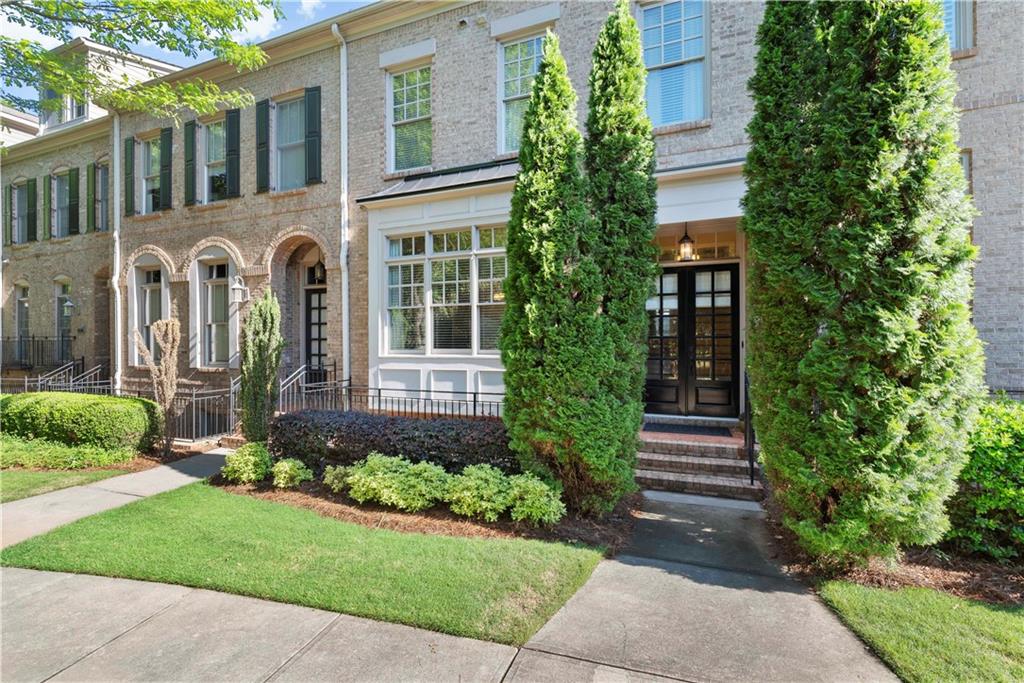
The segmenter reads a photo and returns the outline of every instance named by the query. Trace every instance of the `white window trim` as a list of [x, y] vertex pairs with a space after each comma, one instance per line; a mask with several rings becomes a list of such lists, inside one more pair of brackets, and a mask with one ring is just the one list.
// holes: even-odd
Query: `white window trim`
[[[67, 319], [69, 323], [66, 336], [62, 335], [61, 324], [64, 318], [63, 313], [63, 306], [64, 300], [72, 300], [71, 282], [69, 278], [63, 277], [54, 278], [54, 298], [55, 306], [54, 310], [55, 316], [55, 338], [71, 338], [73, 335], [73, 328], [71, 324], [71, 315]], [[65, 294], [64, 287], [69, 288]]]
[[[479, 230], [506, 226], [490, 222], [477, 224], [431, 228], [405, 229], [380, 233], [381, 237], [380, 250], [381, 255], [379, 300], [381, 304], [381, 323], [378, 336], [380, 343], [378, 358], [427, 357], [443, 358], [448, 357], [470, 357], [493, 358], [500, 357], [500, 349], [481, 349], [479, 337], [479, 273], [478, 264], [479, 258], [506, 255], [506, 247], [480, 247]], [[466, 349], [439, 349], [434, 347], [433, 320], [434, 299], [433, 295], [432, 262], [455, 258], [468, 258], [470, 263], [470, 302], [464, 305], [470, 307], [470, 347]], [[390, 347], [391, 331], [388, 271], [391, 266], [406, 263], [423, 263], [423, 286], [424, 337], [422, 349], [394, 349]], [[433, 235], [468, 230], [471, 234], [471, 246], [469, 250], [446, 252], [433, 252]], [[425, 243], [424, 253], [412, 256], [389, 257], [389, 240], [397, 238], [423, 235]]]
[[[63, 169], [51, 174], [50, 179], [50, 194], [51, 198], [50, 207], [50, 236], [53, 240], [70, 236], [70, 174], [68, 170]], [[58, 220], [61, 215], [61, 208], [58, 202], [58, 196], [57, 187], [60, 180], [66, 181], [65, 199], [67, 203], [64, 209], [64, 217], [63, 224]]]
[[[161, 313], [162, 318], [168, 317], [170, 309], [169, 271], [160, 260], [149, 254], [143, 254], [133, 265], [128, 274], [127, 290], [132, 294], [129, 303], [129, 312], [128, 355], [130, 364], [136, 366], [142, 366], [144, 362], [136, 342], [134, 331], [138, 329], [140, 333], [144, 335], [143, 326], [143, 313], [139, 305], [140, 295], [147, 286], [145, 280], [145, 272], [150, 271], [160, 271]], [[148, 287], [155, 287], [158, 285], [152, 284]]]
[[[543, 37], [544, 33], [535, 33], [531, 32], [523, 35], [497, 41], [497, 72], [496, 77], [497, 113], [497, 152], [499, 156], [512, 155], [518, 155], [519, 149], [512, 150], [508, 148], [506, 137], [506, 103], [523, 98], [524, 96], [508, 99], [504, 95], [504, 85], [505, 81], [504, 72], [505, 63], [504, 58], [504, 50], [506, 46], [528, 41]], [[531, 96], [528, 94], [524, 97], [527, 99]]]
[[[386, 134], [387, 172], [391, 174], [396, 173], [409, 174], [431, 170], [433, 165], [434, 151], [433, 147], [434, 79], [433, 63], [430, 59], [410, 64], [406, 63], [399, 68], [385, 72], [385, 86]], [[425, 120], [431, 120], [431, 161], [428, 165], [400, 169], [396, 169], [395, 158], [396, 154], [395, 139], [394, 103], [393, 77], [418, 70], [429, 67], [431, 79], [431, 113], [429, 117], [421, 117], [401, 122], [405, 124]]]
[[[196, 127], [198, 133], [195, 153], [201, 156], [201, 168], [202, 190], [198, 198], [200, 204], [208, 204], [223, 201], [228, 197], [216, 200], [210, 199], [209, 180], [209, 169], [211, 165], [217, 165], [226, 170], [226, 125], [224, 116], [208, 121], [199, 123]], [[208, 161], [209, 133], [210, 126], [218, 124], [224, 126], [224, 155], [221, 161], [212, 164]]]
[[160, 144], [160, 136], [156, 135], [138, 140], [136, 156], [136, 179], [139, 187], [135, 191], [138, 200], [141, 193], [141, 201], [136, 202], [137, 213], [143, 215], [159, 213], [160, 209], [150, 209], [147, 202], [148, 196], [147, 182], [154, 177], [159, 184], [160, 178], [160, 170], [158, 162], [156, 174], [147, 176], [149, 156], [147, 147], [153, 143]]
[[[282, 176], [280, 168], [281, 158], [277, 132], [278, 124], [278, 106], [304, 100], [304, 94], [297, 95], [287, 95], [270, 101], [270, 131], [269, 135], [273, 158], [270, 171], [270, 186], [272, 192], [290, 192], [304, 187], [304, 182], [293, 188], [284, 189], [280, 188], [280, 180]], [[289, 143], [288, 147], [304, 147], [305, 129], [305, 111], [303, 111], [303, 136], [297, 143]]]
[[[666, 123], [656, 125], [655, 129], [691, 124], [701, 121], [707, 121], [712, 118], [711, 73], [713, 68], [712, 59], [712, 45], [711, 2], [707, 0], [702, 0], [702, 5], [704, 52], [702, 57], [693, 57], [674, 62], [661, 64], [655, 69], [661, 69], [702, 59], [704, 63], [703, 78], [703, 117], [690, 121], [685, 121]], [[641, 39], [641, 53], [643, 49], [642, 43], [644, 27], [643, 18], [643, 11], [659, 5], [666, 4], [675, 0], [664, 0], [646, 1], [642, 0], [634, 5], [634, 18], [639, 28]], [[652, 69], [645, 66], [645, 77]]]
[[[217, 337], [216, 331], [220, 326], [224, 326], [226, 333], [230, 327], [230, 280], [227, 274], [229, 262], [225, 259], [213, 259], [201, 262], [202, 276], [201, 330], [201, 343], [204, 367], [226, 367], [230, 361], [231, 352], [230, 345], [230, 334], [225, 335], [228, 339], [228, 347], [225, 351], [227, 357], [224, 361], [212, 359], [214, 343]], [[214, 308], [213, 297], [214, 287], [224, 287], [226, 297], [225, 308], [228, 318], [222, 322], [212, 322], [212, 312]], [[225, 265], [225, 277], [208, 277], [208, 268]]]
[[[190, 265], [188, 273], [189, 289], [189, 367], [199, 369], [239, 368], [240, 306], [231, 302], [230, 285], [238, 274], [238, 268], [231, 256], [223, 247], [211, 246], [199, 253]], [[228, 304], [228, 363], [210, 364], [205, 362], [204, 333], [204, 316], [205, 278], [206, 266], [215, 262], [227, 262]]]
[[[28, 242], [28, 191], [27, 180], [23, 179], [19, 179], [12, 183], [11, 190], [11, 238], [12, 244], [23, 244]], [[18, 194], [19, 190], [25, 192], [25, 203], [26, 211], [23, 217], [18, 209]], [[23, 230], [19, 228], [19, 222], [24, 218]]]

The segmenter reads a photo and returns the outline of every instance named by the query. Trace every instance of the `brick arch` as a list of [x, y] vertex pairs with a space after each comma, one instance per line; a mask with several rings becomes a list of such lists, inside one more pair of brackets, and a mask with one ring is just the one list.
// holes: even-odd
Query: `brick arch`
[[237, 247], [230, 241], [224, 238], [217, 236], [211, 236], [203, 239], [194, 245], [184, 259], [183, 259], [177, 272], [184, 275], [188, 273], [191, 266], [202, 251], [210, 247], [219, 247], [225, 250], [237, 270], [241, 271], [246, 265]]
[[[260, 263], [269, 269], [273, 268], [273, 262], [283, 256], [285, 263], [293, 251], [305, 241], [313, 241], [325, 255], [325, 263], [329, 253], [329, 249], [321, 236], [307, 226], [303, 225], [294, 225], [279, 231], [271, 241], [260, 257]], [[288, 251], [283, 254], [276, 253], [283, 247]]]
[[147, 254], [156, 257], [167, 272], [168, 278], [175, 270], [171, 258], [165, 251], [155, 245], [147, 244], [139, 247], [132, 252], [124, 261], [119, 278], [119, 283], [121, 287], [126, 286], [128, 273], [140, 256], [147, 255]]

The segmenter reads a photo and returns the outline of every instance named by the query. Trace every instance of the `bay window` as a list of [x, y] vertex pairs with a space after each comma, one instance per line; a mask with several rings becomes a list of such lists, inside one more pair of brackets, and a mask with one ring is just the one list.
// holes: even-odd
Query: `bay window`
[[398, 236], [388, 238], [386, 265], [388, 314], [387, 321], [388, 349], [393, 352], [453, 353], [496, 352], [504, 302], [503, 282], [507, 273], [505, 253], [506, 233], [505, 227], [475, 227]]
[[646, 96], [648, 113], [654, 126], [688, 122], [704, 119], [707, 115], [705, 83], [706, 75], [706, 29], [704, 0], [679, 0], [645, 7], [642, 12], [643, 56], [647, 72]]
[[281, 192], [305, 186], [305, 102], [303, 98], [299, 98], [277, 103], [275, 112], [277, 173], [276, 189]]
[[520, 149], [523, 120], [531, 92], [533, 80], [538, 70], [541, 59], [543, 36], [537, 36], [502, 45], [503, 98], [501, 112], [502, 116], [501, 127], [503, 139], [502, 151], [507, 153], [516, 152]]
[[211, 263], [203, 264], [205, 271], [203, 285], [202, 311], [203, 317], [203, 357], [206, 365], [224, 365], [229, 361], [228, 344], [228, 305], [229, 301], [228, 266], [227, 262]]
[[392, 153], [392, 169], [397, 171], [429, 166], [432, 158], [431, 79], [431, 66], [426, 66], [391, 75], [391, 104], [392, 120], [391, 131]]

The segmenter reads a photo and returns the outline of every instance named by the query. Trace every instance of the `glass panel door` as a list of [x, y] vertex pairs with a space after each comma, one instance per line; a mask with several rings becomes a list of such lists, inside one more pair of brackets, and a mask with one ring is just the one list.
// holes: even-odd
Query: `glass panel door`
[[678, 413], [682, 410], [681, 402], [683, 395], [681, 391], [680, 356], [680, 294], [681, 274], [678, 269], [667, 269], [656, 278], [655, 292], [646, 304], [649, 324], [648, 335], [648, 354], [646, 384], [647, 411], [663, 413]]
[[306, 357], [305, 362], [311, 374], [310, 381], [315, 382], [327, 379], [318, 377], [316, 373], [322, 373], [326, 367], [327, 348], [326, 288], [306, 289], [306, 333], [305, 337]]
[[687, 413], [712, 416], [732, 416], [738, 413], [738, 378], [738, 266], [731, 265], [692, 268], [687, 271], [687, 289], [692, 293], [688, 298], [684, 342], [690, 361], [687, 382]]

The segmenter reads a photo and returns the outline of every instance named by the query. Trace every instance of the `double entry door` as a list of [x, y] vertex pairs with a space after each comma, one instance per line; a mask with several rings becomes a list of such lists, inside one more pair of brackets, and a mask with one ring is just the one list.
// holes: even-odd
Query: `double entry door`
[[732, 417], [738, 415], [739, 359], [739, 272], [737, 263], [722, 265], [665, 267], [657, 278], [655, 294], [646, 302], [649, 323], [646, 392], [647, 411], [653, 413]]
[[305, 290], [305, 314], [306, 328], [304, 337], [305, 353], [305, 360], [312, 382], [326, 381], [326, 376], [320, 376], [325, 373], [327, 352], [327, 327], [326, 288], [311, 288]]

